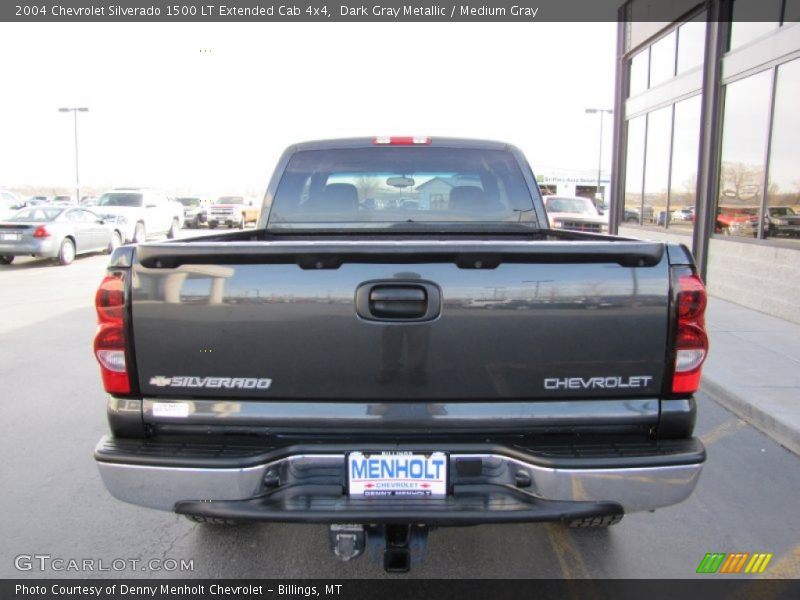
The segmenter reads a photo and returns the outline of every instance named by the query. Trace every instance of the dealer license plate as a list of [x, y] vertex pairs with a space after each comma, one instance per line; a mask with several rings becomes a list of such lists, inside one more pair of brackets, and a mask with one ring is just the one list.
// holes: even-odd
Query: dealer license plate
[[370, 497], [444, 497], [447, 493], [447, 472], [448, 464], [447, 455], [442, 452], [434, 452], [429, 454], [388, 452], [369, 454], [357, 452], [347, 454], [348, 491], [351, 496]]
[[12, 233], [2, 233], [4, 234], [0, 234], [0, 241], [17, 241], [21, 238], [20, 234]]

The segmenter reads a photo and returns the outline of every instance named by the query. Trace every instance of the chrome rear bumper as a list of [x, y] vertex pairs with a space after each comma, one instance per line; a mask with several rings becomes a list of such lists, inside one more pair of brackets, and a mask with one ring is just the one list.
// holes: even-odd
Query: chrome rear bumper
[[[206, 466], [171, 466], [144, 464], [141, 455], [134, 461], [119, 460], [104, 450], [105, 438], [98, 446], [96, 457], [102, 478], [111, 495], [125, 502], [161, 510], [174, 511], [177, 505], [201, 502], [212, 512], [214, 504], [263, 498], [264, 520], [287, 521], [327, 521], [321, 513], [314, 517], [312, 504], [307, 504], [306, 514], [296, 508], [299, 489], [303, 498], [314, 498], [318, 492], [332, 506], [338, 496], [345, 503], [337, 505], [343, 513], [330, 522], [347, 522], [345, 452], [291, 453], [276, 459], [241, 467], [222, 466], [216, 469], [212, 458]], [[685, 453], [671, 465], [668, 457], [661, 456], [649, 466], [624, 466], [591, 468], [592, 458], [583, 460], [584, 467], [563, 467], [555, 460], [513, 451], [469, 452], [450, 451], [441, 444], [433, 444], [431, 450], [443, 450], [449, 453], [450, 486], [453, 494], [475, 490], [505, 492], [509, 490], [533, 501], [614, 504], [624, 512], [650, 510], [678, 503], [687, 498], [696, 486], [704, 462], [704, 452], [698, 442], [694, 441], [695, 461]], [[515, 520], [507, 515], [495, 518], [488, 509], [485, 522]], [[292, 502], [270, 503], [269, 498], [282, 498], [292, 493]], [[534, 520], [521, 514], [520, 521]], [[598, 465], [607, 464], [608, 460], [599, 460]], [[193, 512], [184, 508], [179, 512]]]

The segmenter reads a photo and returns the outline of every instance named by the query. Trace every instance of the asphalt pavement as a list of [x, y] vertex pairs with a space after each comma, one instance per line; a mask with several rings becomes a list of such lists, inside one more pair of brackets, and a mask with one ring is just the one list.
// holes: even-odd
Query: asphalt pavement
[[[485, 526], [435, 530], [430, 536], [426, 560], [407, 575], [388, 575], [366, 556], [350, 563], [339, 563], [329, 551], [325, 526], [266, 524], [216, 527], [192, 523], [178, 516], [123, 504], [106, 493], [91, 456], [95, 443], [106, 431], [104, 394], [91, 348], [95, 327], [93, 295], [103, 274], [107, 256], [80, 257], [69, 268], [27, 258], [0, 268], [0, 396], [3, 402], [5, 427], [0, 443], [4, 461], [0, 473], [2, 537], [0, 548], [0, 577], [179, 577], [360, 578], [364, 577], [533, 578], [680, 578], [693, 577], [706, 552], [763, 552], [775, 554], [763, 577], [800, 577], [800, 510], [800, 458], [701, 392], [699, 398], [697, 433], [708, 447], [708, 461], [694, 494], [682, 504], [649, 513], [627, 515], [620, 524], [604, 531], [570, 530], [556, 524]], [[42, 554], [54, 559], [94, 560], [94, 567], [126, 563], [122, 570], [80, 572], [44, 569], [23, 557]], [[191, 571], [148, 570], [142, 566], [152, 559], [193, 561]]]

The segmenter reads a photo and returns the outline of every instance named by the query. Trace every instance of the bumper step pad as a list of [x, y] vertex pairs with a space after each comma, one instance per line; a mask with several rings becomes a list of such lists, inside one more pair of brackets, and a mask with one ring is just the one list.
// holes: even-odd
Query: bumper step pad
[[299, 485], [256, 498], [238, 501], [186, 501], [177, 503], [174, 510], [179, 514], [240, 521], [323, 523], [339, 522], [358, 523], [406, 523], [452, 525], [471, 525], [475, 524], [559, 521], [622, 515], [622, 507], [612, 502], [583, 502], [543, 500], [514, 488], [495, 485], [466, 485], [454, 486], [453, 494], [444, 498], [422, 499], [350, 498], [339, 486]]

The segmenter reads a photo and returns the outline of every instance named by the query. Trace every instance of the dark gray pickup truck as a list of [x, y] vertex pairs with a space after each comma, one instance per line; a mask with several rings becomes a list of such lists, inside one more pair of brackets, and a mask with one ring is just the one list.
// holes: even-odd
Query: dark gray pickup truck
[[586, 527], [614, 525], [627, 512], [655, 509], [683, 501], [695, 487], [706, 456], [702, 444], [693, 436], [696, 391], [708, 345], [704, 328], [705, 290], [685, 246], [550, 229], [533, 172], [518, 149], [502, 143], [434, 138], [377, 138], [301, 143], [285, 151], [269, 184], [257, 229], [201, 238], [117, 248], [96, 297], [99, 326], [94, 346], [107, 393], [111, 435], [100, 440], [94, 455], [106, 486], [115, 497], [137, 505], [175, 512], [207, 524], [252, 521], [328, 524], [334, 554], [347, 561], [369, 547], [389, 571], [403, 571], [420, 558], [428, 531], [435, 526], [554, 521]]

